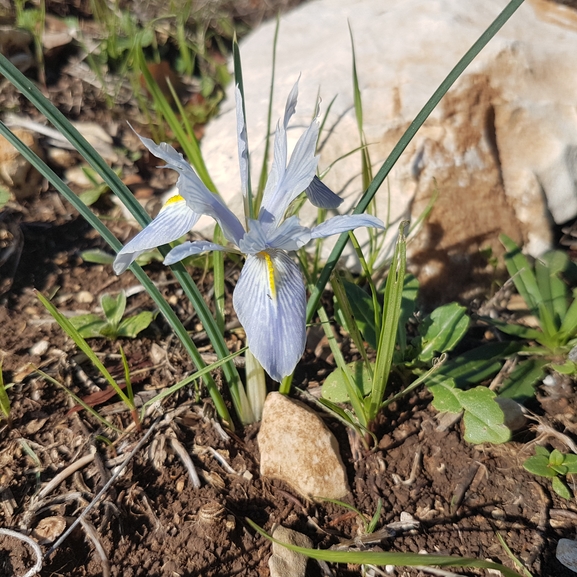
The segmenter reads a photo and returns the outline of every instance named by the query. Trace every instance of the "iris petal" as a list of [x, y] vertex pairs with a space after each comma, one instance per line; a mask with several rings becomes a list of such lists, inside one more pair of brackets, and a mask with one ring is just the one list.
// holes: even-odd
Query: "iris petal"
[[113, 268], [116, 274], [120, 274], [125, 271], [136, 258], [144, 252], [174, 241], [186, 234], [197, 222], [200, 216], [189, 208], [183, 198], [177, 195], [168, 200], [155, 219], [150, 222], [145, 228], [120, 250], [113, 264]]
[[305, 192], [310, 202], [316, 207], [326, 209], [336, 209], [343, 201], [343, 199], [333, 192], [315, 175]]
[[284, 377], [291, 374], [303, 353], [306, 339], [305, 321], [306, 307], [305, 288], [299, 268], [284, 252], [272, 250], [265, 253], [248, 256], [233, 295], [233, 302], [238, 318], [245, 330], [248, 344], [253, 354], [272, 378], [280, 382]]
[[385, 225], [379, 218], [370, 215], [361, 214], [357, 215], [343, 215], [334, 217], [319, 225], [311, 229], [311, 238], [322, 238], [349, 231], [361, 227], [371, 227], [384, 229]]
[[171, 265], [188, 257], [200, 254], [204, 252], [216, 250], [219, 251], [229, 251], [226, 247], [218, 244], [203, 240], [198, 240], [200, 241], [185, 242], [173, 248], [166, 256], [164, 260], [164, 265]]
[[211, 193], [191, 167], [175, 149], [166, 143], [157, 144], [150, 139], [139, 136], [140, 139], [150, 152], [167, 163], [166, 167], [175, 170], [180, 174], [176, 185], [179, 192], [193, 210], [198, 213], [210, 216], [220, 224], [224, 235], [228, 240], [236, 244], [244, 234], [244, 229], [238, 219], [215, 194]]

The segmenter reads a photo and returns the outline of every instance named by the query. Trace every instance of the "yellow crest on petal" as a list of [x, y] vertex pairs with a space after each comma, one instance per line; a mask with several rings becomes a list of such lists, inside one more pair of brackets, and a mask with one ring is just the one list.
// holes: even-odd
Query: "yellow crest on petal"
[[185, 200], [181, 195], [177, 194], [169, 198], [164, 204], [162, 208], [163, 209], [175, 203], [177, 203]]
[[271, 299], [276, 300], [276, 294], [275, 275], [273, 263], [270, 254], [265, 251], [261, 251], [256, 255], [264, 259], [266, 264], [270, 291], [270, 295]]

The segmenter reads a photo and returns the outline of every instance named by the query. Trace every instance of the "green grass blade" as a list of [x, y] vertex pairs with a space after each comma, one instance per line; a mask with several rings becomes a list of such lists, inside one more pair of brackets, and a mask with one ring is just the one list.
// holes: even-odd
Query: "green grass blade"
[[[466, 68], [520, 6], [524, 0], [511, 0], [503, 10], [449, 73], [417, 115], [393, 149], [364, 194], [354, 211], [356, 215], [364, 212], [385, 179], [416, 133], [446, 93]], [[342, 233], [336, 243], [318, 280], [312, 292], [307, 305], [307, 322], [311, 322], [320, 301], [320, 297], [345, 246], [348, 238], [348, 233]]]
[[368, 413], [368, 419], [371, 423], [376, 417], [381, 407], [390, 373], [396, 343], [399, 320], [401, 313], [401, 306], [406, 268], [406, 239], [404, 233], [406, 222], [402, 222], [399, 228], [398, 238], [385, 289], [383, 308], [383, 316], [377, 351], [373, 388], [371, 392]]
[[[0, 121], [0, 133], [59, 191], [103, 238], [114, 251], [118, 252], [122, 245], [103, 224], [41, 159], [14, 135], [4, 124]], [[163, 297], [158, 289], [139, 266], [133, 263], [131, 267], [132, 271], [151, 297], [174, 331], [198, 368], [203, 368], [205, 364], [190, 336], [172, 309]], [[215, 349], [220, 358], [228, 356], [228, 350], [202, 297], [199, 290], [186, 273], [181, 265], [172, 267], [186, 294], [194, 293], [196, 299], [191, 299]], [[214, 381], [210, 375], [206, 375], [205, 382], [220, 417], [232, 427], [233, 424], [223, 399]], [[234, 387], [235, 382], [241, 383], [235, 366], [229, 363], [223, 367], [234, 403], [239, 396]], [[213, 339], [214, 334], [218, 335], [219, 339]], [[196, 306], [197, 302], [203, 303], [200, 307]], [[0, 55], [0, 69], [1, 67], [2, 55]]]
[[79, 332], [69, 320], [61, 314], [55, 306], [38, 291], [36, 296], [62, 329], [73, 340], [76, 345], [88, 358], [94, 366], [102, 375], [109, 384], [116, 392], [121, 399], [130, 409], [135, 409], [131, 400], [124, 392], [113, 378], [89, 345]]
[[[217, 190], [209, 174], [203, 159], [198, 142], [193, 131], [189, 130], [185, 131], [165, 96], [150, 72], [147, 66], [144, 54], [141, 47], [138, 52], [137, 61], [139, 65], [140, 71], [144, 78], [148, 89], [153, 98], [156, 107], [161, 113], [170, 127], [189, 161], [207, 188], [213, 192]], [[174, 101], [179, 102], [178, 97]]]
[[472, 558], [438, 555], [430, 554], [363, 551], [340, 551], [311, 549], [288, 544], [274, 539], [250, 519], [245, 518], [246, 522], [258, 533], [270, 541], [293, 551], [314, 559], [324, 560], [328, 562], [361, 565], [365, 564], [378, 565], [387, 565], [416, 567], [420, 566], [461, 567], [492, 569], [499, 571], [506, 577], [521, 577], [518, 573], [500, 564]]
[[46, 380], [61, 388], [73, 399], [75, 403], [83, 407], [85, 410], [106, 427], [120, 434], [122, 433], [122, 431], [104, 418], [92, 407], [86, 403], [72, 391], [64, 385], [46, 373], [39, 369], [35, 369], [37, 373]]
[[[223, 251], [212, 251], [213, 269], [213, 281], [216, 323], [222, 335], [224, 334], [225, 326], [225, 295], [224, 262], [224, 255]], [[220, 227], [217, 223], [214, 230], [213, 239], [215, 243], [220, 244], [226, 243]]]
[[574, 336], [577, 332], [577, 289], [573, 294], [573, 300], [568, 309], [563, 319], [560, 330], [560, 338], [565, 342]]

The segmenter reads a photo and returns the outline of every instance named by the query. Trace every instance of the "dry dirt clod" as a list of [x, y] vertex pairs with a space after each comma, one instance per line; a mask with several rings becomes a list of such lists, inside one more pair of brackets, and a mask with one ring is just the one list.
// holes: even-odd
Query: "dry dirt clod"
[[66, 527], [66, 521], [64, 517], [60, 516], [52, 516], [50, 517], [46, 517], [39, 521], [36, 527], [32, 532], [32, 536], [37, 540], [40, 545], [45, 545], [54, 542], [62, 533]]

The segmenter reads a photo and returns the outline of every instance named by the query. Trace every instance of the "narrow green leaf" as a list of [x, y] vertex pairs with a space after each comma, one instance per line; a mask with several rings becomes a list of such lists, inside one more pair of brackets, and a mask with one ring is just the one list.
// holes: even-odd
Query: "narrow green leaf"
[[487, 561], [470, 558], [436, 555], [432, 554], [400, 553], [365, 551], [340, 551], [311, 549], [288, 544], [277, 540], [270, 536], [250, 519], [245, 518], [247, 523], [262, 536], [270, 541], [293, 551], [314, 559], [320, 559], [328, 562], [361, 565], [365, 564], [376, 565], [413, 566], [466, 567], [472, 567], [498, 570], [506, 577], [521, 577], [518, 573], [502, 565]]
[[375, 419], [383, 401], [386, 387], [393, 359], [400, 315], [406, 268], [406, 239], [404, 231], [407, 222], [402, 222], [399, 227], [398, 237], [385, 288], [383, 308], [383, 315], [375, 365], [374, 384], [370, 397], [368, 416], [369, 423]]
[[505, 234], [502, 234], [498, 237], [508, 253], [505, 254], [505, 263], [512, 280], [519, 293], [527, 305], [531, 314], [538, 316], [538, 305], [542, 300], [542, 298], [533, 269], [526, 256], [522, 253], [520, 248]]
[[3, 371], [2, 370], [2, 363], [0, 360], [0, 410], [5, 418], [9, 420], [11, 407], [9, 398], [5, 387]]
[[[364, 193], [353, 214], [360, 214], [365, 211], [393, 167], [416, 133], [443, 97], [471, 62], [509, 19], [524, 1], [522, 0], [511, 0], [492, 23], [486, 29], [477, 40], [449, 73], [420, 111], [397, 143]], [[321, 295], [330, 278], [330, 276], [340, 257], [348, 239], [348, 233], [342, 233], [335, 244], [319, 277], [314, 287], [310, 292], [310, 296], [307, 306], [307, 323], [311, 322], [320, 302]]]
[[77, 329], [80, 335], [84, 338], [102, 338], [104, 335], [102, 331], [108, 326], [108, 322], [97, 315], [93, 314], [87, 314], [83, 315], [79, 315], [75, 317], [71, 317], [69, 320], [72, 326]]
[[506, 334], [528, 340], [537, 340], [541, 339], [543, 335], [542, 331], [521, 325], [508, 323], [497, 319], [493, 319], [486, 317], [480, 317], [480, 319], [497, 328]]
[[577, 289], [573, 294], [573, 300], [570, 305], [567, 312], [562, 320], [559, 337], [565, 343], [577, 333]]
[[97, 249], [93, 250], [87, 250], [80, 253], [80, 257], [86, 262], [98, 264], [103, 264], [110, 265], [113, 263], [115, 256]]
[[[220, 331], [224, 336], [225, 322], [224, 314], [225, 310], [225, 289], [224, 266], [224, 252], [218, 251], [212, 251], [213, 270], [214, 280], [213, 285], [214, 291], [215, 313], [216, 322]], [[214, 229], [213, 241], [217, 244], [222, 244], [226, 243], [220, 227], [217, 223]]]
[[543, 378], [545, 374], [545, 368], [548, 363], [548, 360], [532, 358], [518, 364], [515, 368], [505, 380], [499, 391], [499, 396], [513, 399], [522, 404], [529, 399], [534, 397], [534, 390], [535, 384]]

